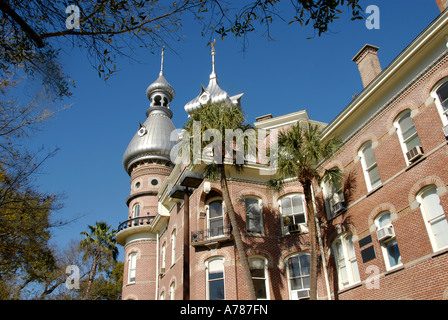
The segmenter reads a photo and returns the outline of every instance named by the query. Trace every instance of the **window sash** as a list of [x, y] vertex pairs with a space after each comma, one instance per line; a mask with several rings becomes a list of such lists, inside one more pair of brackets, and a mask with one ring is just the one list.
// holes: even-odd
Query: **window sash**
[[261, 233], [262, 231], [262, 215], [261, 208], [259, 203], [259, 199], [255, 198], [245, 198], [246, 219], [247, 223], [247, 231], [250, 232]]

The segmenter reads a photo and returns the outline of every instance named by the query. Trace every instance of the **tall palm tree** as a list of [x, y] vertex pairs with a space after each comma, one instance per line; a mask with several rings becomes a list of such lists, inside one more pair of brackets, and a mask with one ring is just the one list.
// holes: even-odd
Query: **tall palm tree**
[[[220, 148], [222, 154], [216, 155], [221, 161], [205, 162], [204, 177], [209, 180], [219, 180], [220, 182], [225, 205], [231, 225], [236, 248], [238, 253], [248, 290], [250, 300], [256, 300], [255, 291], [250, 270], [247, 256], [242, 239], [240, 231], [237, 224], [237, 220], [228, 187], [226, 169], [224, 162], [225, 152], [225, 135], [227, 129], [235, 130], [239, 129], [243, 132], [252, 126], [244, 124], [245, 120], [244, 114], [238, 107], [225, 105], [217, 103], [212, 103], [203, 106], [192, 113], [189, 121], [185, 124], [185, 128], [191, 137], [194, 133], [194, 122], [200, 120], [201, 138], [206, 130], [212, 129], [222, 137]], [[242, 170], [244, 164], [233, 161], [233, 166], [238, 170]], [[201, 150], [206, 146], [207, 142], [202, 141]], [[247, 142], [243, 145], [247, 146]], [[225, 165], [228, 165], [228, 160]]]
[[86, 237], [82, 240], [81, 239], [80, 245], [86, 252], [88, 257], [93, 257], [93, 263], [90, 271], [88, 283], [84, 298], [88, 300], [97, 269], [98, 267], [104, 259], [111, 259], [116, 260], [119, 251], [117, 247], [115, 238], [116, 230], [111, 228], [106, 222], [96, 222], [95, 226], [88, 225], [90, 233], [84, 231], [80, 233]]
[[276, 190], [280, 191], [286, 178], [297, 177], [298, 181], [302, 185], [305, 199], [310, 242], [310, 299], [315, 300], [317, 297], [317, 255], [316, 232], [316, 216], [313, 205], [312, 192], [312, 186], [314, 182], [336, 183], [341, 180], [341, 172], [339, 169], [319, 170], [319, 165], [332, 156], [340, 148], [340, 139], [333, 137], [323, 140], [321, 133], [321, 127], [312, 124], [308, 122], [304, 125], [300, 122], [296, 122], [292, 127], [287, 130], [279, 132], [278, 139], [278, 169], [275, 178], [270, 180], [270, 187]]

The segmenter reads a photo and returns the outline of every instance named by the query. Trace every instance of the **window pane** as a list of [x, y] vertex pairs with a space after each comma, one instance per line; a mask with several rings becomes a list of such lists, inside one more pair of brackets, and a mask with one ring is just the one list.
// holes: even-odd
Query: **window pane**
[[396, 240], [391, 240], [393, 241], [390, 241], [385, 244], [387, 251], [389, 262], [390, 266], [393, 267], [401, 263], [401, 256], [399, 250], [398, 245]]
[[371, 146], [371, 144], [368, 145], [363, 151], [365, 163], [367, 168], [368, 168], [374, 164], [376, 163], [376, 158], [375, 160], [374, 152]]
[[301, 268], [301, 275], [310, 275], [310, 255], [306, 254], [302, 254], [299, 259]]
[[437, 247], [440, 248], [447, 246], [448, 246], [448, 223], [445, 217], [441, 217], [432, 223], [432, 230], [434, 234], [435, 239], [437, 243]]
[[259, 200], [255, 198], [245, 198], [246, 215], [247, 223], [247, 227], [248, 231], [255, 232], [261, 232], [262, 226], [262, 218], [261, 211], [259, 203]]
[[267, 298], [266, 291], [265, 280], [263, 279], [254, 279], [253, 281], [255, 292], [256, 298], [259, 299], [265, 299]]
[[378, 220], [378, 224], [380, 229], [381, 228], [385, 226], [390, 225], [391, 223], [390, 213], [384, 213]]
[[221, 201], [216, 201], [209, 204], [209, 217], [212, 218], [222, 216], [222, 205]]
[[301, 275], [300, 271], [300, 267], [297, 256], [293, 257], [288, 259], [288, 264], [289, 276], [292, 278], [297, 277]]
[[372, 189], [373, 188], [377, 186], [381, 183], [380, 175], [379, 174], [378, 168], [375, 164], [375, 166], [371, 168], [368, 172], [371, 184]]
[[209, 284], [209, 299], [212, 300], [224, 300], [225, 296], [224, 295], [224, 279], [221, 279], [219, 280], [210, 281]]
[[417, 134], [414, 135], [414, 136], [407, 141], [406, 142], [406, 147], [408, 151], [417, 146], [421, 146], [421, 144], [419, 138]]
[[446, 110], [448, 105], [448, 82], [445, 82], [437, 91], [439, 98], [444, 110]]
[[409, 130], [415, 130], [413, 120], [410, 115], [411, 113], [412, 112], [408, 111], [404, 114], [403, 114], [398, 122], [400, 127], [401, 131], [403, 134]]
[[291, 199], [292, 198], [288, 197], [281, 200], [282, 214], [283, 215], [290, 215], [292, 212], [292, 206]]
[[301, 215], [294, 215], [293, 218], [295, 224], [301, 223], [305, 223], [306, 222], [305, 219], [305, 215], [303, 214], [299, 214]]
[[434, 218], [444, 214], [444, 212], [438, 195], [437, 194], [436, 188], [431, 188], [431, 189], [427, 191], [422, 195], [424, 210], [426, 216], [429, 221]]
[[299, 278], [292, 278], [294, 279], [290, 279], [290, 282], [291, 290], [298, 290], [303, 288], [301, 279]]
[[295, 196], [293, 196], [292, 199], [293, 213], [305, 212], [304, 211], [302, 197], [297, 195]]

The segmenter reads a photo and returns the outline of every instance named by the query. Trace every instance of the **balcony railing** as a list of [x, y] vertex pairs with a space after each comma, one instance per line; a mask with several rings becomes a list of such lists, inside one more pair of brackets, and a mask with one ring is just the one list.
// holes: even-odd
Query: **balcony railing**
[[232, 228], [231, 230], [231, 225], [227, 225], [225, 226], [224, 226], [203, 230], [191, 232], [191, 242], [193, 246], [195, 243], [218, 242], [223, 241], [231, 238]]
[[149, 225], [151, 224], [155, 217], [156, 216], [145, 216], [143, 217], [139, 217], [133, 218], [121, 223], [120, 224], [118, 228], [118, 232], [128, 228], [136, 226]]

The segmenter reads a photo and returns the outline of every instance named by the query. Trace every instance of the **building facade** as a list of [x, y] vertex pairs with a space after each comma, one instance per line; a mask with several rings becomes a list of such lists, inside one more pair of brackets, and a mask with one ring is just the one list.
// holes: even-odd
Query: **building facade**
[[[448, 171], [444, 168], [448, 160], [448, 52], [447, 48], [448, 22], [447, 0], [436, 0], [442, 13], [383, 71], [378, 58], [378, 47], [366, 44], [353, 58], [359, 69], [364, 89], [329, 125], [311, 120], [305, 110], [277, 117], [268, 115], [257, 118], [254, 126], [263, 130], [286, 129], [292, 123], [299, 121], [316, 123], [323, 128], [323, 140], [334, 135], [342, 139], [343, 145], [333, 157], [321, 165], [321, 170], [337, 167], [344, 172], [340, 185], [314, 185], [314, 203], [319, 221], [318, 232], [321, 245], [319, 252], [318, 299], [448, 299]], [[184, 202], [170, 197], [170, 193], [186, 170], [201, 172], [201, 166], [188, 167], [170, 162], [170, 151], [176, 142], [170, 104], [174, 97], [174, 90], [163, 76], [163, 53], [162, 67], [158, 78], [146, 91], [150, 104], [145, 122], [141, 124], [123, 156], [123, 164], [131, 179], [131, 192], [127, 200], [129, 208], [127, 220], [118, 227], [117, 242], [124, 246], [126, 255], [122, 299], [160, 300], [183, 299], [185, 253], [189, 258], [190, 299], [245, 299], [249, 297], [226, 211], [219, 182], [203, 181], [189, 197], [189, 252], [184, 252]], [[248, 258], [257, 299], [288, 300], [306, 299], [309, 295], [310, 267], [308, 225], [303, 189], [295, 178], [288, 179], [280, 194], [268, 188], [269, 174], [262, 174], [267, 166], [252, 164], [241, 173], [228, 165], [228, 185]], [[197, 97], [184, 106], [188, 114], [209, 101], [241, 107], [242, 94], [230, 96], [220, 88], [214, 66], [215, 51], [213, 47], [210, 81]]]

